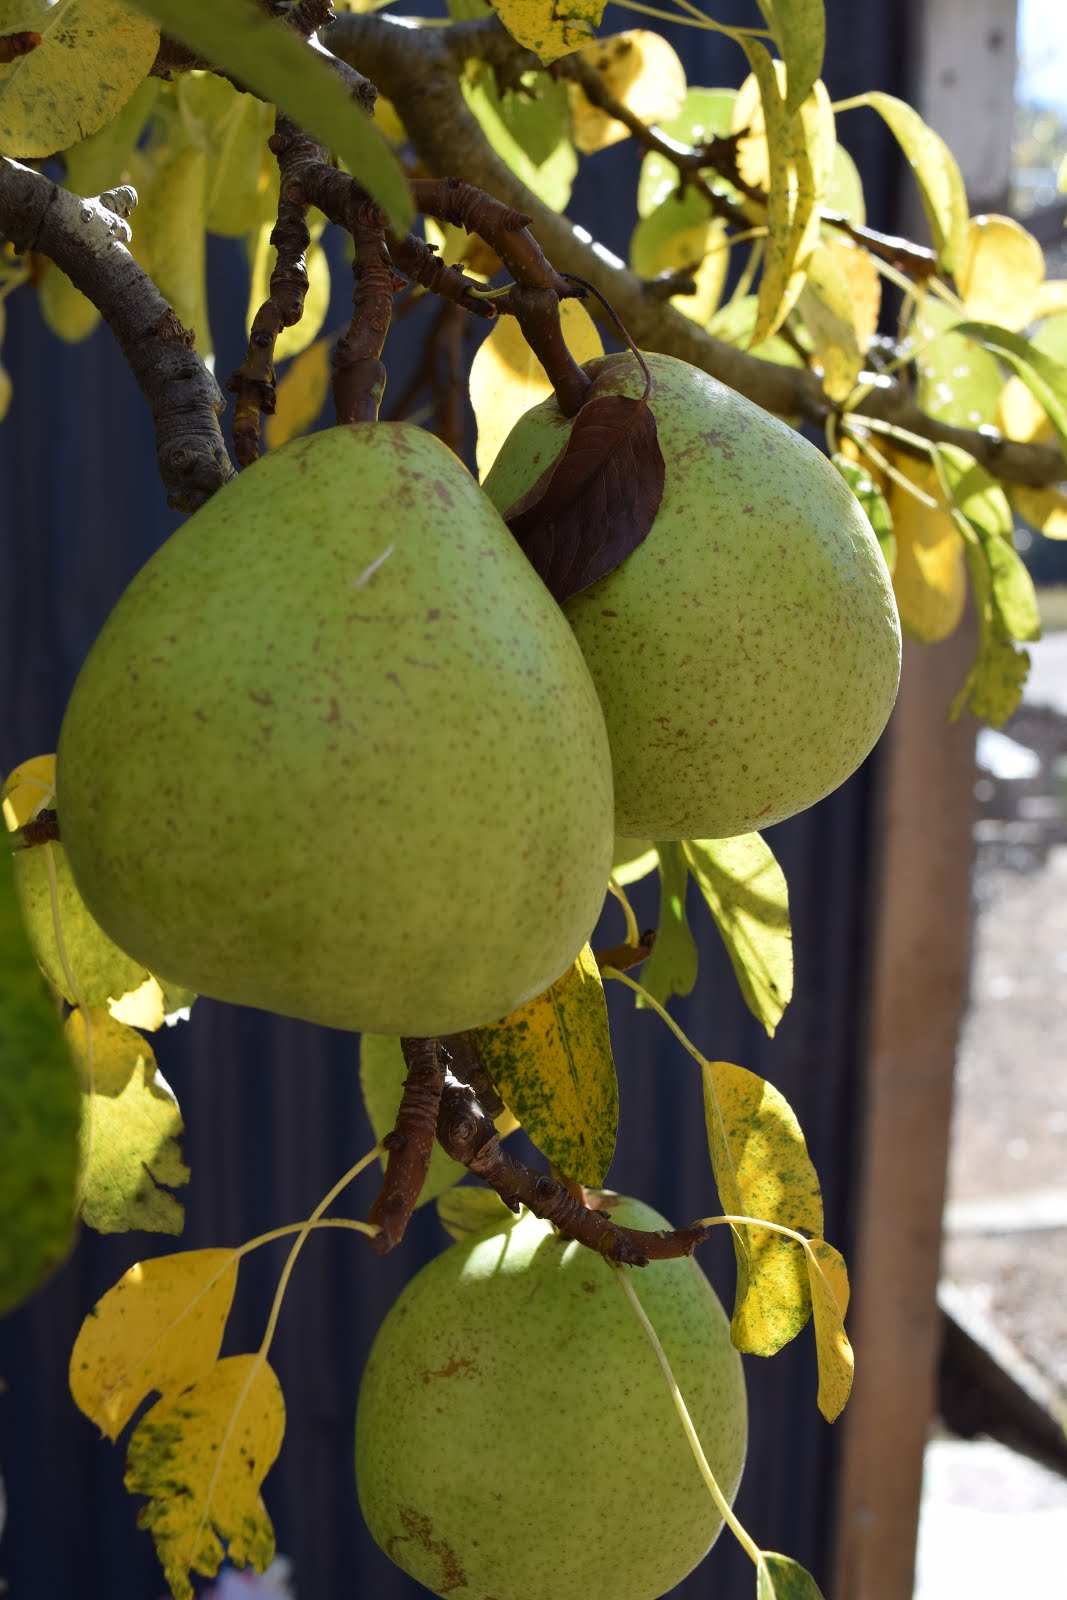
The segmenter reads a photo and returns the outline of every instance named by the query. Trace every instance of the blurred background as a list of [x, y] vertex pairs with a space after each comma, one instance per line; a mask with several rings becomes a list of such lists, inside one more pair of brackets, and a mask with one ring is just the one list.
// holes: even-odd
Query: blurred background
[[[1023, 707], [998, 735], [946, 717], [971, 660], [969, 629], [940, 645], [908, 647], [900, 703], [882, 746], [840, 792], [768, 835], [789, 880], [797, 953], [796, 997], [772, 1042], [745, 1011], [715, 932], [699, 904], [689, 907], [702, 952], [699, 990], [676, 1011], [703, 1050], [767, 1076], [796, 1108], [824, 1187], [828, 1234], [852, 1267], [856, 1394], [834, 1429], [818, 1417], [810, 1333], [770, 1362], [748, 1360], [753, 1445], [737, 1511], [759, 1541], [808, 1565], [830, 1600], [1001, 1599], [1009, 1584], [1047, 1588], [1067, 1531], [1063, 1412], [1067, 1383], [1067, 1105], [1061, 1000], [1067, 967], [1067, 545], [1031, 538], [1026, 548], [1047, 622]], [[163, 504], [141, 400], [103, 329], [73, 349], [49, 337], [28, 294], [11, 303], [4, 353], [15, 396], [0, 432], [2, 769], [52, 748], [74, 675], [118, 592], [177, 521]], [[827, 82], [834, 98], [878, 87], [909, 99], [944, 136], [962, 164], [973, 206], [1017, 215], [1046, 247], [1049, 277], [1067, 276], [1063, 202], [1054, 178], [1067, 149], [1067, 17], [1056, 0], [867, 0], [860, 29], [851, 0], [829, 0]], [[16, 1600], [159, 1600], [160, 1570], [122, 1485], [123, 1451], [98, 1438], [66, 1393], [69, 1348], [85, 1312], [137, 1257], [169, 1251], [172, 1241], [145, 1234], [106, 1240], [86, 1232], [74, 1257], [30, 1303], [0, 1324], [0, 1461], [8, 1502], [0, 1575]], [[359, 1095], [356, 1040], [201, 1000], [190, 1022], [158, 1040], [160, 1065], [182, 1104], [191, 1169], [183, 1246], [230, 1244], [305, 1214], [372, 1140]], [[380, 1262], [349, 1237], [319, 1237], [301, 1259], [273, 1353], [288, 1401], [287, 1440], [264, 1489], [284, 1558], [262, 1592], [324, 1600], [364, 1591], [385, 1600], [416, 1600], [421, 1593], [369, 1543], [356, 1506], [350, 1453], [356, 1389], [369, 1341], [404, 1280], [446, 1241], [431, 1207], [419, 1212], [402, 1247]], [[642, 1195], [677, 1223], [708, 1212], [711, 1189], [696, 1079], [659, 1022], [611, 994], [623, 1114], [612, 1186]], [[863, 175], [871, 222], [886, 231], [921, 232], [908, 175], [877, 118], [862, 111], [841, 132]], [[611, 249], [626, 255], [636, 155], [623, 145], [591, 162], [576, 187], [572, 213]], [[212, 306], [220, 375], [242, 358], [247, 266], [229, 244], [212, 240]], [[266, 1249], [247, 1260], [225, 1350], [255, 1347], [281, 1260]], [[677, 1595], [739, 1600], [753, 1589], [748, 1559], [726, 1538]], [[720, 40], [668, 29], [692, 83], [736, 82], [736, 62]], [[386, 415], [414, 378], [430, 325], [415, 312], [390, 335]], [[726, 1298], [732, 1293], [732, 1255], [725, 1241], [701, 1261]], [[331, 319], [344, 317], [350, 282], [337, 271]], [[725, 21], [752, 21], [747, 0], [712, 8]], [[215, 1588], [227, 1600], [256, 1592], [236, 1575]], [[656, 921], [655, 896], [635, 894], [642, 927]], [[609, 912], [599, 942], [617, 943], [621, 924]], [[632, 17], [609, 8], [606, 26], [630, 27]], [[370, 1190], [351, 1195], [351, 1215], [365, 1212]]]

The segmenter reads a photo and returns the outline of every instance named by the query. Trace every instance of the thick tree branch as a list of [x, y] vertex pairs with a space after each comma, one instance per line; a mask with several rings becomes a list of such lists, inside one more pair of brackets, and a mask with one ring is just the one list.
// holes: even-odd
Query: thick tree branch
[[[556, 270], [586, 278], [609, 300], [640, 347], [676, 356], [706, 371], [774, 413], [822, 422], [833, 409], [814, 374], [765, 361], [721, 342], [690, 321], [584, 232], [540, 202], [493, 152], [462, 97], [456, 77], [461, 50], [448, 42], [451, 29], [411, 30], [375, 14], [348, 14], [338, 17], [325, 35], [329, 48], [374, 81], [395, 104], [423, 163], [437, 175], [457, 173], [531, 219], [531, 230]], [[1007, 440], [994, 431], [951, 428], [926, 416], [897, 381], [876, 382], [856, 412], [892, 423], [933, 441], [957, 443], [1004, 481], [1041, 486], [1067, 477], [1063, 455], [1056, 448]], [[482, 41], [472, 25], [463, 36], [462, 49], [482, 57]]]
[[51, 259], [96, 307], [111, 328], [150, 407], [155, 424], [157, 461], [170, 505], [195, 510], [232, 476], [234, 471], [217, 421], [226, 403], [216, 382], [193, 347], [194, 334], [184, 328], [163, 296], [125, 248], [131, 233], [124, 219], [135, 202], [133, 191], [125, 188], [95, 199], [82, 199], [18, 162], [0, 157], [0, 231], [18, 251], [35, 250]]

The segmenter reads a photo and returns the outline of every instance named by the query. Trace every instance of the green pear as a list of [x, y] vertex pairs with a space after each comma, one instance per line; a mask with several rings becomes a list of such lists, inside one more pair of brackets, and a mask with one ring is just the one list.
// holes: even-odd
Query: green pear
[[[362, 1377], [356, 1420], [356, 1485], [367, 1526], [391, 1559], [434, 1593], [456, 1600], [653, 1600], [675, 1586], [704, 1556], [723, 1525], [686, 1440], [656, 1357], [611, 1270], [599, 1256], [525, 1211], [450, 1247], [410, 1281], [379, 1329]], [[629, 1277], [666, 1351], [712, 1471], [729, 1501], [737, 1491], [747, 1444], [747, 1408], [741, 1361], [730, 1340], [728, 1319], [704, 1274], [691, 1258], [654, 1262]], [[614, 1218], [626, 1226], [660, 1230], [668, 1224], [642, 1202], [605, 1196]]]
[[151, 969], [206, 995], [349, 1029], [396, 1035], [454, 1033], [504, 1015], [547, 987], [568, 967], [596, 921], [610, 868], [613, 832], [610, 761], [600, 705], [570, 628], [473, 479], [440, 441], [406, 423], [338, 427], [292, 441], [228, 484], [155, 553], [119, 600], [81, 670], [62, 726], [57, 759], [57, 811], [75, 879], [94, 916], [117, 943]]
[[[669, 356], [650, 354], [651, 404], [666, 465], [663, 501], [647, 538], [619, 567], [564, 604], [605, 708], [615, 775], [617, 833], [656, 840], [724, 837], [766, 827], [818, 801], [845, 780], [873, 747], [893, 707], [900, 669], [900, 629], [889, 575], [872, 529], [851, 492], [829, 462], [798, 433], [701, 371]], [[512, 430], [484, 483], [485, 492], [503, 512], [525, 492], [561, 453], [572, 424], [552, 398], [527, 411]], [[611, 357], [588, 364], [590, 374], [607, 373], [606, 391], [641, 395], [644, 378], [632, 357]]]

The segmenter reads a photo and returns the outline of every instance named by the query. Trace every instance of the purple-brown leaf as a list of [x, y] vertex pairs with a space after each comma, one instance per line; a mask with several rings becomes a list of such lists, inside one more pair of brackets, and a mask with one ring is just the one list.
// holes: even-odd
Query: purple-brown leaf
[[644, 539], [651, 527], [662, 499], [665, 470], [654, 417], [646, 400], [614, 394], [590, 398], [577, 413], [565, 451], [505, 514], [507, 525], [543, 581], [559, 604], [619, 566]]

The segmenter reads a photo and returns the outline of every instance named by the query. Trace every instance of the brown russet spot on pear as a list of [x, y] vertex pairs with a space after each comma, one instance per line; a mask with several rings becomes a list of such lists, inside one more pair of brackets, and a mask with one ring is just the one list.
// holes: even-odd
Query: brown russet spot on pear
[[[618, 834], [647, 839], [718, 838], [763, 828], [815, 803], [845, 780], [874, 746], [894, 703], [900, 668], [900, 631], [890, 578], [872, 530], [852, 493], [827, 460], [798, 433], [701, 371], [669, 356], [650, 354], [652, 408], [666, 465], [665, 489], [658, 513], [646, 540], [615, 570], [564, 604], [600, 696], [612, 746]], [[571, 424], [551, 398], [528, 411], [511, 432], [484, 483], [485, 491], [505, 513], [564, 447]], [[634, 359], [616, 356], [589, 363], [589, 373], [615, 372], [612, 388], [637, 396], [644, 379]]]
[[337, 427], [287, 443], [226, 486], [155, 553], [118, 602], [80, 673], [62, 728], [56, 773], [62, 832], [79, 888], [102, 927], [149, 968], [201, 993], [343, 1028], [407, 1036], [456, 1032], [500, 1017], [543, 990], [568, 967], [596, 921], [611, 863], [613, 826], [610, 765], [601, 708], [571, 630], [476, 483], [442, 443], [408, 424]]
[[[699, 1563], [723, 1525], [694, 1460], [653, 1350], [607, 1264], [527, 1211], [454, 1244], [415, 1276], [382, 1322], [362, 1377], [356, 1424], [356, 1477], [361, 1509], [374, 1539], [414, 1579], [448, 1600], [529, 1600], [532, 1595], [561, 1600], [657, 1600]], [[727, 1316], [696, 1261], [685, 1257], [652, 1262], [629, 1279], [665, 1349], [712, 1470], [728, 1501], [736, 1494], [747, 1446], [747, 1406], [741, 1360], [731, 1343]], [[613, 1220], [625, 1227], [666, 1229], [665, 1219], [640, 1201], [605, 1196]], [[427, 1397], [426, 1374], [432, 1374], [432, 1403]]]

